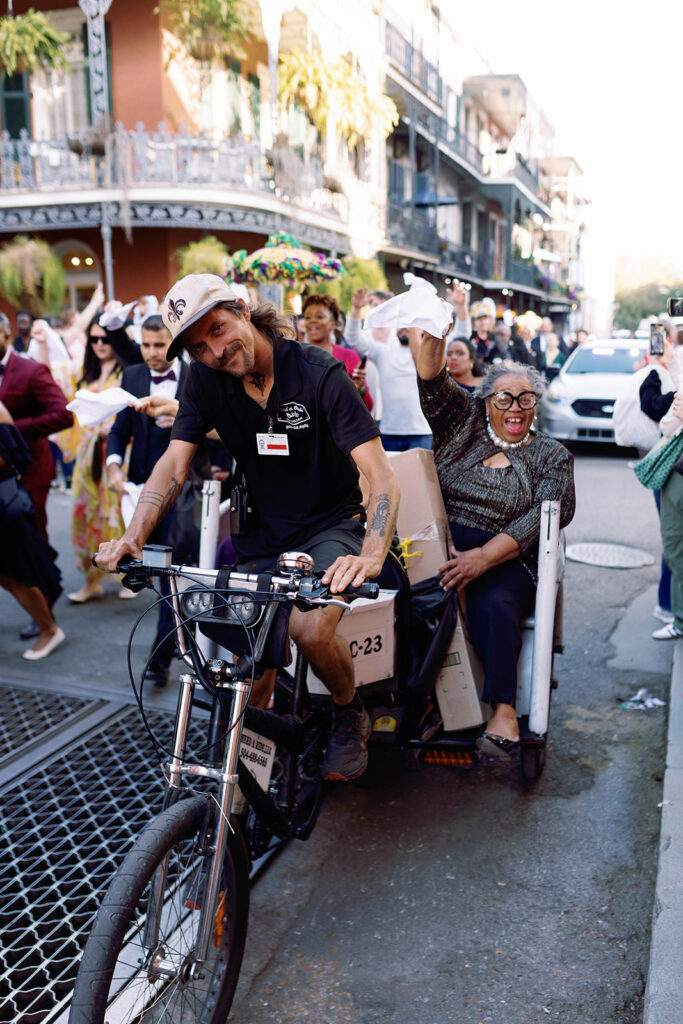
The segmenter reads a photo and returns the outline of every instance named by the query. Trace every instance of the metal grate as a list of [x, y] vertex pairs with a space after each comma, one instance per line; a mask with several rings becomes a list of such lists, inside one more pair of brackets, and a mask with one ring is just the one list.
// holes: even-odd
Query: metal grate
[[62, 725], [72, 716], [93, 704], [93, 702], [43, 691], [38, 692], [0, 684], [0, 701], [2, 708], [2, 715], [0, 719], [0, 760], [15, 752], [27, 743], [42, 736], [45, 732]]
[[[69, 1002], [84, 941], [103, 892], [133, 839], [161, 804], [162, 784], [158, 758], [135, 709], [131, 708], [104, 729], [89, 735], [79, 744], [4, 793], [0, 799], [0, 932], [3, 938], [0, 959], [0, 1020], [21, 1024], [48, 1024], [56, 1019]], [[158, 713], [149, 716], [154, 730], [169, 734], [175, 716]]]

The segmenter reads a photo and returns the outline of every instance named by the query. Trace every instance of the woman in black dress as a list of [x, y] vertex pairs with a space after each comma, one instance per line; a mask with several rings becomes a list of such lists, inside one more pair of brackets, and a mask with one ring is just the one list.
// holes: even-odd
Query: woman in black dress
[[37, 623], [40, 632], [34, 646], [22, 654], [28, 660], [38, 660], [47, 656], [64, 641], [65, 636], [55, 620], [50, 608], [61, 592], [61, 575], [55, 564], [56, 553], [37, 531], [30, 497], [19, 479], [29, 466], [30, 458], [25, 441], [14, 425], [11, 414], [0, 401], [0, 585], [9, 592]]

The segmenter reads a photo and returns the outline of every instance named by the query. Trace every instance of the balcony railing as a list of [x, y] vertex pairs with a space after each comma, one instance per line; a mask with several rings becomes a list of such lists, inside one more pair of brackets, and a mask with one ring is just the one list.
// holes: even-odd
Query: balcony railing
[[417, 249], [426, 253], [436, 255], [436, 249], [437, 241], [434, 227], [428, 215], [417, 209], [405, 206], [398, 202], [389, 201], [387, 205], [387, 226], [386, 230], [387, 238], [395, 245], [405, 248]]
[[439, 246], [440, 262], [443, 269], [455, 274], [472, 275], [486, 280], [489, 276], [489, 258], [487, 254], [478, 252], [467, 247], [447, 240], [439, 240]]
[[518, 178], [533, 194], [538, 194], [539, 188], [539, 176], [533, 165], [526, 162], [517, 153], [514, 169], [512, 173], [514, 177]]
[[346, 196], [323, 187], [323, 168], [316, 158], [303, 158], [289, 146], [276, 146], [267, 151], [239, 136], [215, 139], [202, 135], [193, 135], [184, 129], [176, 133], [167, 132], [163, 123], [156, 132], [148, 132], [140, 122], [134, 131], [119, 126], [105, 137], [94, 139], [86, 133], [71, 138], [33, 139], [23, 129], [19, 139], [11, 139], [5, 131], [0, 141], [0, 195], [94, 190], [100, 188], [125, 188], [159, 185], [181, 185], [234, 190], [273, 196], [299, 206], [344, 219], [348, 216]]
[[482, 155], [478, 148], [464, 135], [454, 126], [447, 123], [445, 119], [441, 119], [441, 137], [447, 147], [453, 150], [479, 172], [483, 171], [483, 160]]
[[442, 100], [442, 80], [436, 67], [424, 58], [421, 52], [414, 47], [394, 26], [387, 22], [385, 38], [385, 51], [392, 64], [436, 103], [441, 104]]
[[528, 287], [538, 287], [535, 265], [517, 257], [510, 256], [508, 263], [508, 278], [511, 282]]

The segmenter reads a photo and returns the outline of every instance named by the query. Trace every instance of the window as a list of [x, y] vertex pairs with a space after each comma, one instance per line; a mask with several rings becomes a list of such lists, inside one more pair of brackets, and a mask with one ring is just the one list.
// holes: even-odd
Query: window
[[467, 247], [471, 247], [472, 231], [472, 206], [471, 202], [466, 201], [462, 203], [462, 244]]
[[19, 138], [21, 130], [25, 128], [30, 132], [31, 125], [29, 96], [28, 73], [17, 73], [10, 77], [0, 79], [1, 114], [2, 118], [2, 129], [9, 132], [10, 137]]
[[402, 203], [405, 196], [405, 167], [396, 160], [390, 162], [389, 169], [389, 195], [390, 201], [397, 203]]
[[231, 136], [239, 134], [242, 129], [242, 104], [241, 85], [242, 79], [241, 62], [233, 58], [228, 58], [228, 131]]
[[260, 138], [261, 118], [261, 100], [260, 81], [257, 75], [250, 73], [248, 77], [249, 84], [251, 113], [253, 125], [253, 136], [256, 140]]

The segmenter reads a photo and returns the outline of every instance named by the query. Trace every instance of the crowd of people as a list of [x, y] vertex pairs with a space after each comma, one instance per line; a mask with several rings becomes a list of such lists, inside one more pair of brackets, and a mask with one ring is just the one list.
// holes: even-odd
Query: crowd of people
[[[467, 587], [472, 639], [486, 669], [485, 696], [495, 708], [484, 739], [505, 753], [519, 741], [514, 708], [515, 670], [524, 618], [534, 594], [534, 556], [542, 498], [561, 500], [563, 524], [573, 516], [572, 459], [563, 447], [535, 431], [535, 409], [545, 382], [587, 335], [580, 330], [568, 344], [549, 320], [526, 312], [511, 323], [497, 322], [495, 304], [486, 298], [468, 307], [468, 290], [456, 283], [446, 294], [454, 312], [450, 329], [441, 338], [406, 327], [365, 326], [362, 316], [392, 299], [392, 292], [357, 288], [346, 319], [334, 297], [313, 292], [304, 298], [301, 317], [289, 321], [267, 305], [248, 305], [214, 275], [191, 275], [176, 284], [160, 305], [147, 295], [124, 317], [119, 305], [104, 306], [100, 288], [83, 314], [68, 312], [54, 326], [20, 311], [13, 342], [8, 321], [0, 322], [0, 353], [4, 384], [21, 367], [24, 398], [40, 408], [29, 424], [14, 387], [0, 411], [0, 472], [31, 497], [23, 512], [22, 529], [30, 529], [36, 565], [22, 574], [8, 557], [0, 565], [0, 581], [33, 617], [21, 635], [37, 640], [24, 657], [44, 658], [65, 640], [51, 609], [61, 589], [55, 554], [47, 541], [46, 502], [56, 457], [72, 495], [72, 543], [83, 584], [67, 598], [78, 606], [103, 596], [105, 576], [92, 566], [91, 554], [99, 549], [99, 566], [113, 571], [123, 553], [138, 554], [144, 540], [169, 544], [187, 560], [193, 557], [192, 483], [205, 476], [226, 479], [232, 471], [247, 486], [252, 509], [248, 533], [231, 537], [232, 553], [243, 569], [266, 569], [284, 548], [308, 550], [334, 591], [379, 574], [392, 537], [399, 494], [385, 453], [432, 447], [451, 525], [452, 553], [440, 572], [443, 589]], [[369, 719], [355, 690], [348, 646], [336, 637], [337, 614], [292, 614], [290, 632], [332, 694], [336, 714], [324, 769], [327, 778], [355, 778], [366, 766]], [[82, 388], [96, 395], [121, 386], [132, 397], [128, 405], [88, 426], [74, 420], [66, 406]], [[172, 627], [162, 601], [157, 631], [144, 676], [156, 686], [165, 686], [174, 649]], [[262, 458], [273, 430], [279, 432], [288, 459]], [[273, 681], [263, 677], [254, 698], [267, 703]], [[361, 504], [357, 470], [370, 482], [366, 509]], [[39, 487], [31, 474], [45, 462]], [[123, 522], [126, 498], [133, 514]], [[121, 585], [119, 597], [134, 596]]]

